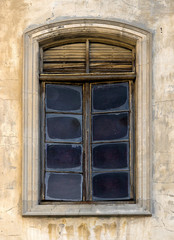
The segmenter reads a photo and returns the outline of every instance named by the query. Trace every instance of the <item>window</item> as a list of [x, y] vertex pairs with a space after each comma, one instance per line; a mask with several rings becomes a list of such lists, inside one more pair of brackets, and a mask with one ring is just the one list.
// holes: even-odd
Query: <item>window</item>
[[[133, 166], [134, 158], [130, 149], [133, 148], [133, 112], [132, 105], [133, 93], [133, 86], [135, 78], [134, 65], [135, 60], [134, 47], [130, 45], [121, 46], [114, 42], [104, 43], [94, 38], [89, 39], [71, 39], [71, 42], [75, 41], [76, 43], [70, 43], [51, 47], [47, 47], [42, 46], [41, 51], [43, 62], [41, 62], [41, 78], [46, 75], [53, 79], [60, 73], [62, 78], [68, 73], [65, 80], [54, 80], [54, 83], [49, 80], [44, 79], [42, 86], [43, 100], [42, 105], [44, 113], [42, 117], [41, 131], [44, 131], [43, 138], [43, 167], [42, 172], [43, 176], [42, 189], [42, 200], [49, 201], [79, 201], [83, 202], [127, 200], [133, 200]], [[95, 73], [103, 79], [97, 82], [90, 73]], [[105, 75], [111, 73], [113, 80], [106, 81]], [[91, 77], [87, 80], [79, 80], [83, 73], [87, 76]], [[120, 81], [118, 73], [124, 73]], [[127, 73], [133, 80], [127, 80]], [[71, 81], [72, 75], [75, 79]], [[117, 76], [117, 81], [113, 78]]]
[[26, 52], [24, 88], [24, 147], [23, 200], [23, 215], [109, 215], [150, 214], [151, 205], [150, 196], [150, 178], [151, 174], [150, 159], [150, 72], [149, 67], [150, 51], [149, 44], [150, 34], [142, 30], [126, 28], [120, 31], [119, 25], [109, 22], [97, 21], [93, 23], [92, 20], [61, 23], [64, 25], [54, 24], [47, 29], [42, 28], [26, 33]]

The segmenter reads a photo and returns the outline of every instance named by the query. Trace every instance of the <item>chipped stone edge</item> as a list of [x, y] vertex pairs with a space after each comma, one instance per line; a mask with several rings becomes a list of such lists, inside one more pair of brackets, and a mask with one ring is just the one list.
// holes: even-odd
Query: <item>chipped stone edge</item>
[[[143, 215], [150, 216], [152, 213], [151, 185], [152, 187], [152, 148], [152, 126], [152, 106], [151, 102], [152, 96], [151, 55], [152, 37], [150, 32], [123, 23], [105, 20], [93, 19], [78, 19], [76, 20], [59, 22], [46, 25], [24, 32], [24, 69], [23, 92], [23, 182], [23, 190], [22, 199], [23, 205], [22, 216], [98, 216]], [[111, 34], [117, 36], [131, 39], [132, 43], [136, 44], [136, 73], [137, 77], [135, 86], [136, 92], [136, 152], [136, 204], [130, 204], [73, 204], [40, 205], [40, 182], [39, 178], [40, 172], [40, 166], [39, 113], [39, 50], [39, 44], [42, 40], [64, 34], [69, 36], [73, 33], [78, 32], [88, 33], [92, 29], [104, 35]]]

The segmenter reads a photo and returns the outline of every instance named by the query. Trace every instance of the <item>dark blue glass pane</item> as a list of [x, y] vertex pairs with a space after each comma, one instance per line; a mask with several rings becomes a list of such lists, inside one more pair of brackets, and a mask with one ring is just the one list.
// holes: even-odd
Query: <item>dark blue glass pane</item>
[[115, 83], [117, 84], [112, 84], [94, 85], [93, 88], [93, 102], [92, 100], [93, 106], [93, 111], [100, 111], [121, 110], [128, 109], [129, 105], [128, 96], [128, 83]]
[[46, 173], [46, 200], [55, 200], [74, 201], [81, 201], [82, 199], [82, 175], [80, 174], [60, 173]]
[[63, 170], [68, 171], [66, 170], [77, 171], [81, 171], [82, 167], [81, 161], [82, 157], [82, 149], [80, 145], [70, 144], [65, 144], [67, 145], [61, 144], [47, 144], [46, 147], [46, 155], [47, 157], [46, 161], [47, 169], [55, 170]]
[[122, 138], [127, 138], [128, 136], [128, 114], [126, 113], [123, 113], [119, 114], [105, 114], [93, 116], [93, 140], [95, 141], [110, 140], [114, 140]]
[[95, 174], [92, 181], [93, 183], [93, 200], [111, 200], [128, 198], [129, 196], [129, 176], [127, 172], [120, 172], [118, 173], [107, 173]]
[[92, 161], [93, 166], [93, 170], [97, 170], [110, 169], [127, 168], [128, 166], [128, 143], [115, 143], [111, 144], [100, 144], [102, 145], [93, 146], [92, 156], [93, 162]]
[[64, 115], [47, 114], [47, 140], [62, 141], [74, 140], [75, 141], [81, 141], [81, 137], [82, 127], [81, 128], [82, 117], [80, 116]]
[[46, 87], [46, 110], [49, 111], [64, 111], [62, 112], [70, 111], [81, 112], [82, 108], [82, 87], [80, 86], [73, 86], [63, 85], [51, 84], [47, 84]]

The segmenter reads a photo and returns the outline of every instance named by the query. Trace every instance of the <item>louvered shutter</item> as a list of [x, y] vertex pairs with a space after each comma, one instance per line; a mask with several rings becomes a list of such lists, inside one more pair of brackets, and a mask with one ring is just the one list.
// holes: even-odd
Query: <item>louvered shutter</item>
[[69, 74], [88, 73], [110, 73], [129, 72], [133, 72], [133, 66], [134, 58], [132, 50], [127, 48], [108, 44], [89, 41], [87, 45], [85, 42], [69, 44], [54, 47], [44, 50], [43, 55], [43, 73]]
[[69, 44], [56, 47], [48, 49], [49, 50], [44, 51], [43, 56], [43, 71], [45, 72], [49, 72], [61, 74], [86, 73], [85, 72], [85, 43], [77, 43], [73, 44]]
[[115, 46], [106, 44], [95, 43], [91, 43], [90, 46], [90, 72], [93, 73], [99, 73], [104, 72], [102, 73], [113, 72], [111, 73], [120, 72], [131, 72], [132, 70], [132, 51], [125, 48]]

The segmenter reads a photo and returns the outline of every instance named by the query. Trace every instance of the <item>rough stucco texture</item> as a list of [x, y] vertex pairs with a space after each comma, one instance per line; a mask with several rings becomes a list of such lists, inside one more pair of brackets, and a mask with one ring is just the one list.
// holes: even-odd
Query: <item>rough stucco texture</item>
[[[174, 156], [173, 152], [174, 148], [174, 0], [106, 0], [0, 0], [0, 7], [0, 124], [0, 240], [78, 240], [90, 240], [94, 239], [99, 240], [162, 240], [174, 240]], [[152, 184], [153, 192], [153, 213], [152, 217], [134, 217], [90, 218], [86, 217], [72, 218], [41, 218], [37, 217], [23, 218], [21, 215], [21, 202], [22, 184], [21, 180], [22, 164], [22, 97], [23, 57], [23, 32], [27, 28], [64, 19], [91, 17], [103, 19], [108, 19], [123, 22], [149, 30], [153, 33], [153, 57], [152, 61], [153, 77], [152, 101], [153, 107], [153, 140], [152, 144], [153, 160], [153, 180]]]

